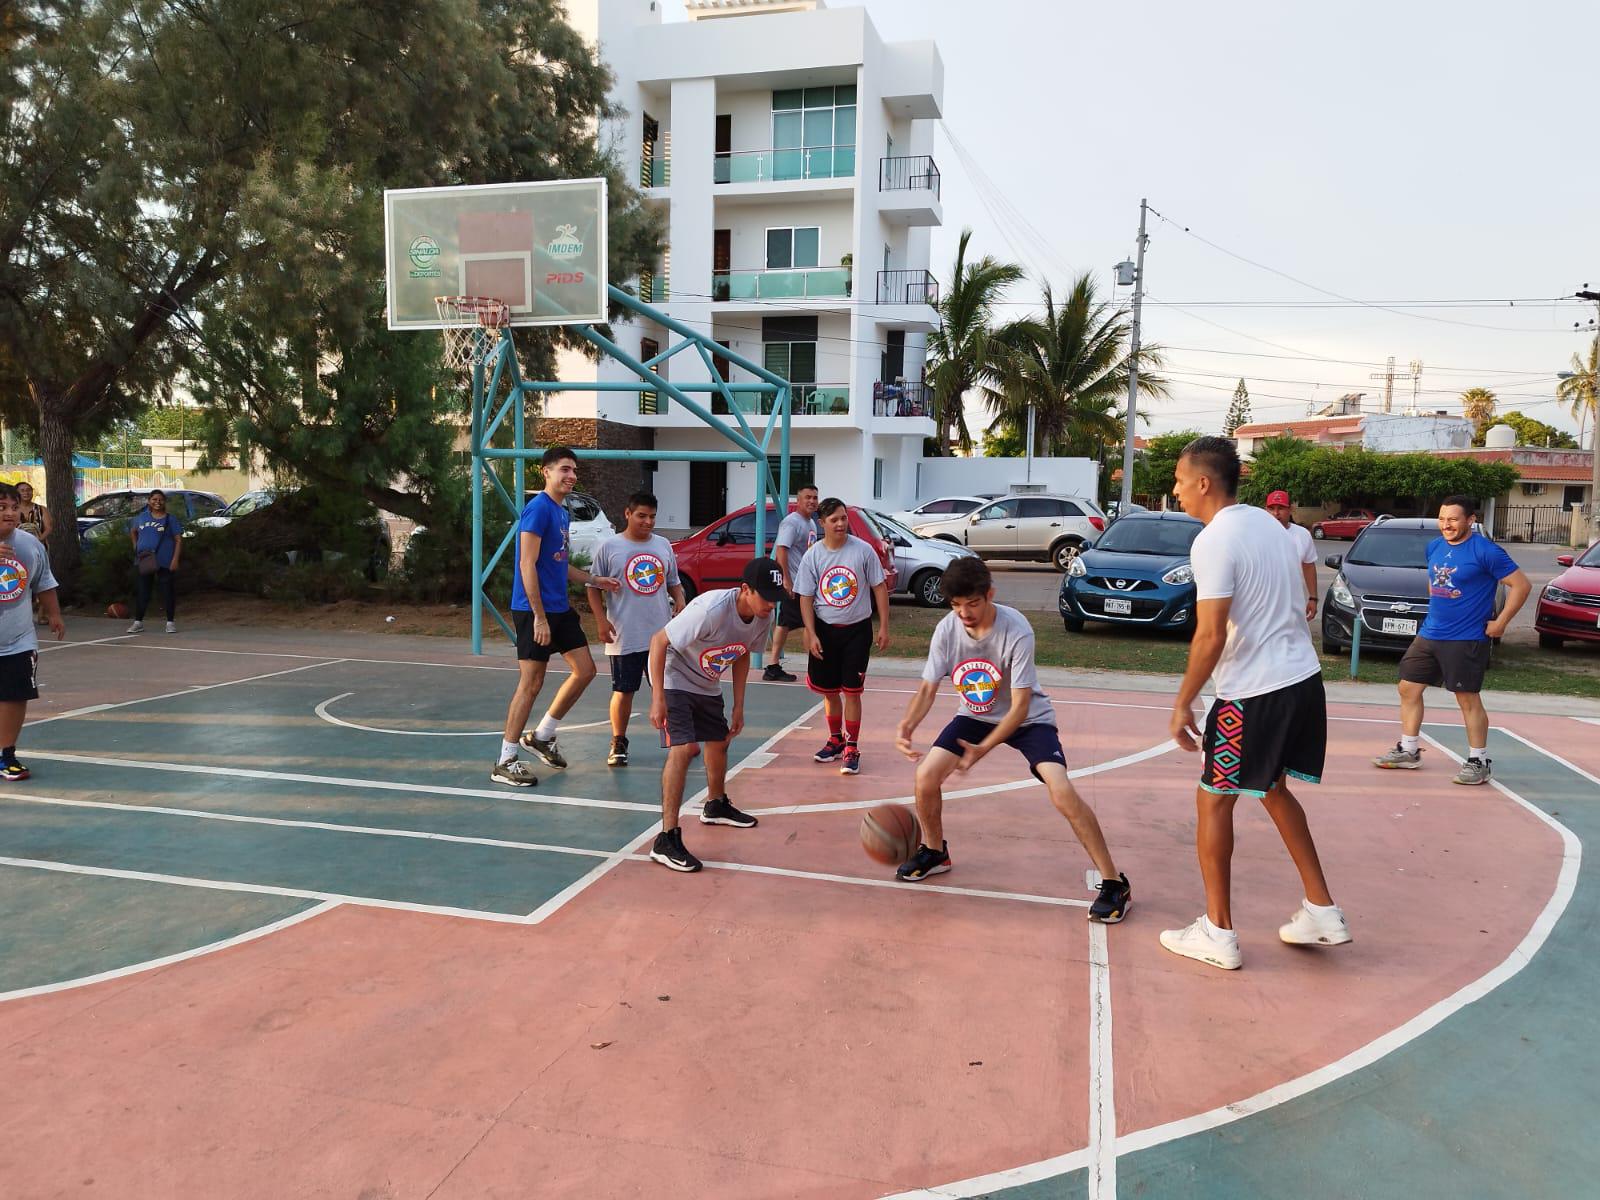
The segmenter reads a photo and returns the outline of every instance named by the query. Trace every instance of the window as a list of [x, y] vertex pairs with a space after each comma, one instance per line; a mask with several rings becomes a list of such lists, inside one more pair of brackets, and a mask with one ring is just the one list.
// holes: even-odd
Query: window
[[1587, 486], [1583, 485], [1568, 485], [1564, 488], [1563, 507], [1569, 509], [1583, 505]]
[[570, 520], [587, 522], [596, 520], [600, 515], [601, 511], [597, 503], [592, 498], [575, 492], [568, 495], [565, 504]]
[[816, 342], [798, 342], [784, 343], [770, 342], [763, 345], [763, 367], [795, 384], [810, 384], [816, 382]]
[[881, 498], [883, 494], [884, 470], [884, 460], [880, 458], [873, 458], [873, 490], [872, 494], [875, 500]]
[[855, 173], [856, 89], [854, 85], [777, 90], [773, 92], [773, 177], [778, 180], [850, 176]]
[[[638, 393], [638, 413], [646, 415], [654, 415], [666, 412], [666, 403], [655, 390], [648, 390]], [[640, 343], [640, 362], [646, 362], [660, 353], [660, 345], [654, 338], [642, 337]], [[657, 374], [663, 374], [663, 368], [656, 367]]]
[[819, 266], [820, 244], [820, 227], [779, 227], [766, 230], [766, 265], [768, 269], [813, 268]]
[[1018, 517], [1020, 501], [1014, 497], [999, 501], [979, 510], [976, 514], [979, 520], [986, 520], [1009, 519]]
[[[791, 497], [803, 487], [815, 485], [815, 455], [790, 455], [790, 477], [789, 484]], [[768, 461], [774, 480], [780, 479], [781, 456], [768, 455]]]
[[[709, 538], [713, 543], [751, 546], [755, 545], [755, 512], [753, 511], [732, 517]], [[775, 508], [769, 505], [766, 514], [763, 540], [769, 554], [773, 546], [777, 527], [782, 519]]]
[[1023, 498], [1020, 503], [1019, 516], [1026, 518], [1058, 517], [1066, 514], [1066, 505], [1058, 500], [1047, 498]]

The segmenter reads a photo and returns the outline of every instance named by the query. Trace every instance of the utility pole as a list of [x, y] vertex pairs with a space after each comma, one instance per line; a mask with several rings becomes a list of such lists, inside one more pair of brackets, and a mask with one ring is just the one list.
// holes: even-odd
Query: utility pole
[[[1139, 228], [1136, 251], [1136, 261], [1132, 266], [1132, 281], [1134, 285], [1129, 363], [1129, 390], [1126, 420], [1122, 486], [1120, 496], [1119, 512], [1126, 512], [1131, 502], [1136, 429], [1138, 374], [1143, 286], [1143, 262], [1147, 240], [1146, 229], [1147, 199], [1141, 199]], [[1124, 269], [1130, 264], [1124, 263], [1118, 266], [1119, 282], [1123, 281]]]
[[[1600, 540], [1600, 415], [1596, 415], [1595, 434], [1591, 440], [1591, 481], [1589, 497], [1588, 514], [1590, 533], [1590, 544]], [[1576, 293], [1576, 298], [1593, 302], [1597, 304], [1597, 314], [1600, 314], [1600, 292], [1581, 290]], [[1600, 337], [1600, 328], [1594, 336]]]

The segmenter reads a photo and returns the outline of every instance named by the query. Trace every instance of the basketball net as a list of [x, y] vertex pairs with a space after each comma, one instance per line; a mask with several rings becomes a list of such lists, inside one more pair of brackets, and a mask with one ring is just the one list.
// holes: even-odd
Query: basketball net
[[441, 320], [448, 323], [442, 330], [446, 362], [452, 369], [469, 375], [480, 361], [487, 366], [498, 352], [502, 328], [508, 324], [510, 313], [509, 305], [495, 298], [471, 296], [435, 296], [436, 310]]

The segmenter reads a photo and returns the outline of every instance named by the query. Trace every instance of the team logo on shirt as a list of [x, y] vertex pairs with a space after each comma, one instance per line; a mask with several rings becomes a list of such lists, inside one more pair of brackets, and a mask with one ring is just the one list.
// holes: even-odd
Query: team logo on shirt
[[635, 592], [642, 595], [652, 595], [660, 591], [664, 583], [665, 575], [665, 566], [660, 558], [651, 553], [640, 553], [629, 559], [624, 570], [624, 577], [629, 587]]
[[1456, 570], [1455, 566], [1439, 565], [1431, 568], [1430, 589], [1430, 595], [1438, 597], [1454, 599], [1459, 598], [1462, 594], [1460, 590], [1455, 587], [1453, 577]]
[[724, 671], [746, 652], [746, 646], [742, 643], [731, 643], [726, 645], [706, 650], [700, 655], [700, 665], [704, 674], [713, 679], [720, 679]]
[[0, 603], [13, 603], [26, 593], [28, 582], [27, 570], [17, 558], [10, 556], [0, 557]]
[[969, 710], [975, 713], [986, 713], [993, 709], [999, 696], [1003, 677], [998, 667], [984, 658], [965, 661], [956, 666], [951, 676], [953, 684]]
[[856, 574], [845, 565], [835, 565], [824, 572], [819, 580], [818, 595], [823, 602], [832, 607], [841, 608], [849, 606], [859, 594], [859, 584]]

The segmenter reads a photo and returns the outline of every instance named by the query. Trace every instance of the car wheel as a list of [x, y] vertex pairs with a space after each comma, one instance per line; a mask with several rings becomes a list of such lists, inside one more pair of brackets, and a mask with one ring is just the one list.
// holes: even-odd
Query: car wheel
[[1067, 632], [1076, 633], [1080, 633], [1084, 630], [1085, 624], [1082, 619], [1063, 616], [1063, 621], [1064, 627]]
[[1538, 638], [1540, 648], [1545, 649], [1558, 650], [1563, 648], [1565, 639], [1554, 635], [1543, 633], [1539, 633]]
[[1073, 560], [1083, 551], [1081, 542], [1069, 539], [1064, 539], [1050, 548], [1049, 557], [1056, 569], [1064, 574]]
[[694, 582], [687, 574], [680, 576], [680, 581], [685, 597], [685, 602], [692, 601], [696, 596], [698, 591]]
[[928, 569], [915, 576], [912, 581], [910, 592], [920, 605], [931, 608], [938, 608], [944, 605], [944, 595], [942, 589], [942, 574], [938, 570]]
[[1326, 534], [1321, 524], [1312, 526], [1311, 531], [1313, 538], [1320, 540], [1325, 538]]

